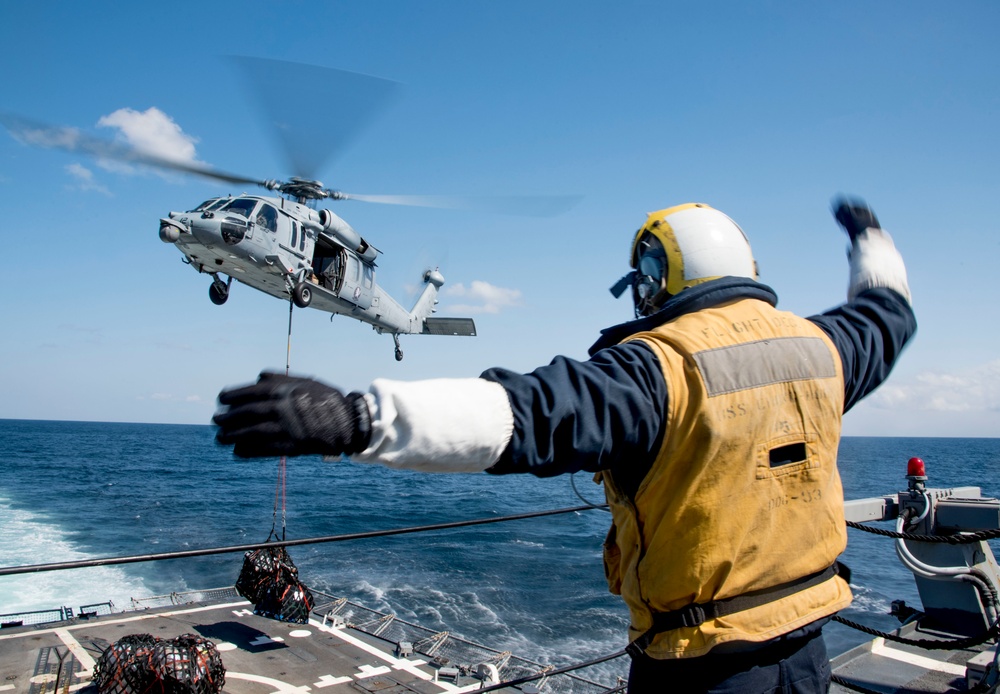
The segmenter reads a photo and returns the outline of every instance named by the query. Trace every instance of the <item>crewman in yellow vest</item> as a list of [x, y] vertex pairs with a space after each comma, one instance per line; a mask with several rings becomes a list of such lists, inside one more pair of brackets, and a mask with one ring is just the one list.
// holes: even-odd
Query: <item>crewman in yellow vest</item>
[[493, 368], [476, 378], [406, 382], [378, 379], [367, 393], [344, 394], [316, 380], [264, 373], [255, 384], [221, 392], [217, 440], [242, 457], [319, 454], [424, 471], [555, 474], [590, 470], [604, 485], [613, 520], [604, 548], [604, 567], [610, 590], [621, 595], [629, 610], [630, 692], [820, 692], [829, 689], [830, 670], [820, 628], [852, 598], [839, 558], [846, 545], [842, 489], [836, 465], [842, 414], [883, 382], [916, 328], [904, 264], [891, 239], [863, 200], [839, 199], [833, 213], [851, 240], [848, 301], [809, 319], [777, 309], [774, 291], [757, 281], [757, 268], [744, 231], [727, 215], [702, 203], [683, 204], [650, 214], [631, 242], [631, 271], [611, 291], [618, 296], [630, 288], [637, 318], [604, 331], [585, 362], [561, 357], [527, 375]]

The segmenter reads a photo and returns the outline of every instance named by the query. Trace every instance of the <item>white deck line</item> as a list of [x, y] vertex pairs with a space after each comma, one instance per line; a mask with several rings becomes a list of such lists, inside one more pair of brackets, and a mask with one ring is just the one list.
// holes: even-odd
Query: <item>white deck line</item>
[[404, 659], [399, 659], [380, 649], [347, 633], [344, 628], [336, 628], [323, 624], [320, 620], [310, 619], [309, 623], [324, 632], [334, 636], [386, 662], [394, 669], [405, 671], [414, 676], [429, 682], [432, 682], [445, 691], [453, 694], [465, 690], [447, 682], [437, 681], [430, 675], [417, 667], [417, 663]]
[[92, 677], [96, 662], [75, 638], [64, 628], [56, 628], [53, 631], [69, 650], [81, 665], [84, 670], [78, 674], [82, 677]]
[[887, 645], [884, 638], [878, 636], [872, 644], [872, 654], [907, 663], [930, 670], [933, 670], [953, 675], [966, 676], [966, 666], [943, 661], [920, 655], [901, 651]]
[[298, 687], [286, 682], [276, 679], [247, 673], [231, 672], [226, 672], [225, 675], [228, 678], [249, 681], [267, 685], [273, 688], [273, 694], [303, 694], [311, 689], [307, 686]]

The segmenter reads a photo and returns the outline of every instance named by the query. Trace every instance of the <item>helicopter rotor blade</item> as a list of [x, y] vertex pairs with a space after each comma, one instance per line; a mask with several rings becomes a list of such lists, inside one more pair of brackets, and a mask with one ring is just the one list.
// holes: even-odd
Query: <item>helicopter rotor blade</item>
[[314, 180], [326, 162], [339, 155], [384, 111], [398, 93], [401, 85], [396, 82], [363, 74], [306, 64], [243, 56], [229, 56], [239, 68], [251, 96], [257, 100], [268, 119], [274, 136], [280, 143], [294, 176]]
[[475, 211], [534, 217], [548, 217], [564, 213], [576, 205], [583, 197], [570, 195], [560, 196], [448, 196], [426, 195], [366, 195], [327, 190], [328, 197], [341, 200], [352, 200], [372, 203]]
[[126, 163], [139, 164], [206, 177], [231, 183], [252, 184], [267, 187], [268, 182], [219, 170], [199, 162], [173, 159], [145, 151], [123, 143], [85, 134], [77, 128], [48, 125], [9, 114], [0, 114], [0, 121], [17, 140], [25, 144], [87, 155], [100, 159], [108, 159]]

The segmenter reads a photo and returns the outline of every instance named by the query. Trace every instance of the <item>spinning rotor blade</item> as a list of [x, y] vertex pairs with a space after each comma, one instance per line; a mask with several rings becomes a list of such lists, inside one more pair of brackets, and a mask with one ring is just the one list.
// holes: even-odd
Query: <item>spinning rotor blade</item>
[[230, 183], [253, 184], [267, 187], [267, 182], [219, 170], [199, 162], [174, 159], [141, 150], [126, 144], [85, 134], [76, 128], [51, 126], [8, 114], [0, 114], [0, 121], [11, 133], [14, 138], [25, 144], [75, 153], [82, 153], [93, 157], [151, 166], [163, 169], [198, 175]]
[[352, 72], [297, 63], [242, 56], [231, 56], [245, 77], [249, 93], [257, 99], [285, 153], [291, 170], [296, 177], [314, 179], [327, 161], [343, 152], [391, 101], [398, 92], [400, 85], [392, 81]]
[[569, 210], [581, 200], [581, 196], [468, 196], [366, 195], [329, 191], [330, 198], [384, 204], [466, 210], [535, 217], [545, 217], [558, 215]]

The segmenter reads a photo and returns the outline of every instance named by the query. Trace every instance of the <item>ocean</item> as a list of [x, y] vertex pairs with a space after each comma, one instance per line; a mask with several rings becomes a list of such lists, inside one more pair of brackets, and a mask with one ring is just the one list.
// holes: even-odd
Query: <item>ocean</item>
[[[272, 526], [278, 468], [276, 461], [241, 461], [214, 443], [212, 426], [0, 420], [0, 566], [8, 566], [236, 545], [265, 541]], [[601, 547], [609, 521], [605, 511], [589, 510], [548, 517], [376, 539], [294, 547], [289, 550], [306, 585], [436, 630], [444, 630], [538, 662], [564, 665], [616, 651], [624, 646], [628, 615], [619, 598], [609, 594], [603, 577]], [[586, 475], [546, 479], [522, 476], [420, 474], [355, 463], [333, 463], [311, 457], [288, 460], [285, 523], [289, 540], [507, 515], [583, 505], [572, 486], [588, 501], [603, 503], [601, 489]], [[0, 614], [107, 601], [127, 607], [131, 598], [234, 585], [243, 555], [225, 555], [0, 577]], [[838, 461], [848, 500], [905, 490], [906, 461], [914, 455], [925, 459], [931, 487], [978, 485], [986, 496], [1000, 496], [1000, 439], [844, 437]], [[887, 612], [893, 599], [920, 605], [912, 578], [896, 559], [891, 540], [850, 529], [845, 561], [853, 570], [854, 603], [843, 615], [882, 630], [898, 624]], [[823, 629], [831, 656], [870, 638], [834, 623]]]

